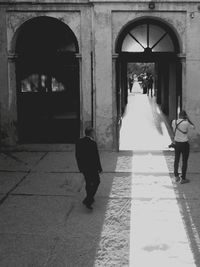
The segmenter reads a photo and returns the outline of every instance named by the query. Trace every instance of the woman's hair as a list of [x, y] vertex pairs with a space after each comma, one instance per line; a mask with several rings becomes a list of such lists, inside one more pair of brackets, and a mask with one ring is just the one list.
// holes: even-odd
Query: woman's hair
[[187, 119], [187, 114], [185, 110], [181, 110], [183, 111], [180, 111], [179, 116], [180, 118]]

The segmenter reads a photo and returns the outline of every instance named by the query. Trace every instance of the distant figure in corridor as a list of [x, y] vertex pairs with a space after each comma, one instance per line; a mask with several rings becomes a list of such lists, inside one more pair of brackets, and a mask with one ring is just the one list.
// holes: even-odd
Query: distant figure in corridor
[[130, 93], [132, 92], [132, 88], [133, 86], [134, 80], [132, 76], [133, 75], [129, 76], [128, 80]]
[[[182, 110], [179, 114], [179, 118], [177, 120], [173, 120], [172, 123], [173, 130], [175, 135], [174, 138], [175, 144], [175, 148], [174, 169], [174, 173], [176, 181], [176, 182], [180, 182], [181, 184], [189, 182], [189, 181], [186, 177], [187, 168], [190, 149], [190, 147], [188, 137], [188, 132], [190, 127], [195, 128], [194, 124], [191, 122], [187, 115], [186, 111]], [[180, 155], [182, 155], [182, 175], [179, 175], [178, 171], [179, 165]]]
[[143, 88], [143, 94], [147, 94], [148, 84], [148, 78], [146, 72], [143, 76], [142, 86]]
[[88, 209], [92, 210], [92, 205], [94, 201], [94, 197], [97, 191], [98, 187], [100, 183], [100, 178], [99, 173], [103, 172], [102, 171], [102, 168], [99, 155], [97, 144], [94, 139], [95, 133], [93, 128], [88, 126], [85, 130], [85, 137], [79, 139], [76, 144], [75, 148], [76, 148], [75, 154], [77, 162], [78, 167], [80, 172], [83, 173], [85, 181], [86, 196], [84, 200], [83, 199], [83, 203]]
[[153, 78], [151, 74], [148, 78], [148, 82], [146, 83], [148, 83], [147, 88], [147, 95], [149, 95], [150, 94], [152, 98], [153, 94]]

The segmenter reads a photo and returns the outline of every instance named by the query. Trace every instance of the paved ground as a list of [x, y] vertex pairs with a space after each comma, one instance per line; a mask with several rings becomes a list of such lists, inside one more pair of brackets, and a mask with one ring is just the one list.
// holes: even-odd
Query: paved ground
[[74, 156], [74, 147], [69, 145], [44, 145], [20, 146], [13, 152], [0, 153], [0, 267], [125, 267], [200, 267], [200, 160], [200, 152], [191, 153], [189, 160], [188, 177], [191, 183], [182, 185], [174, 183], [173, 176], [173, 151], [167, 150], [170, 142], [169, 133], [165, 119], [154, 99], [142, 94], [139, 85], [135, 83], [133, 93], [129, 94], [127, 107], [122, 123], [120, 135], [120, 152], [101, 152], [102, 165], [104, 171], [101, 177], [101, 183], [97, 193], [93, 212], [89, 211], [81, 204], [85, 194], [83, 176], [78, 172]]
[[20, 151], [0, 153], [0, 267], [27, 267], [31, 266], [40, 267], [59, 267], [126, 266], [136, 267], [151, 266], [171, 266], [175, 267], [200, 266], [200, 215], [199, 211], [200, 203], [200, 153], [190, 153], [188, 178], [192, 181], [188, 184], [182, 185], [174, 183], [172, 174], [173, 156], [173, 151], [148, 151], [132, 152], [128, 151], [114, 152], [101, 152], [101, 156], [104, 172], [101, 177], [101, 182], [92, 213], [88, 211], [81, 203], [85, 193], [83, 179], [76, 166], [73, 149], [68, 147], [62, 149], [54, 147], [49, 151]]

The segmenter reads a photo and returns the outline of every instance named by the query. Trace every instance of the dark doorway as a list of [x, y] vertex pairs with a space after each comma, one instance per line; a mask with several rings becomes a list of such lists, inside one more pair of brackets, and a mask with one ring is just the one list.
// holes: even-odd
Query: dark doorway
[[73, 143], [79, 135], [79, 128], [80, 124], [79, 115], [80, 102], [79, 97], [79, 63], [76, 54], [78, 51], [78, 47], [76, 39], [72, 31], [63, 23], [55, 19], [46, 17], [38, 17], [27, 22], [22, 26], [17, 39], [16, 50], [18, 57], [16, 64], [17, 88], [18, 122], [18, 129], [19, 141], [23, 143]]

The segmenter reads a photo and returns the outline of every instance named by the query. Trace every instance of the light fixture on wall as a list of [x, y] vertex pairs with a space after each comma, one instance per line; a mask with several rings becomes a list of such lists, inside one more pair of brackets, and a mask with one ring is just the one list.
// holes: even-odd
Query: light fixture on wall
[[195, 16], [195, 13], [193, 12], [190, 13], [190, 17], [192, 20]]
[[155, 9], [155, 2], [149, 2], [149, 9], [152, 9], [150, 10]]

